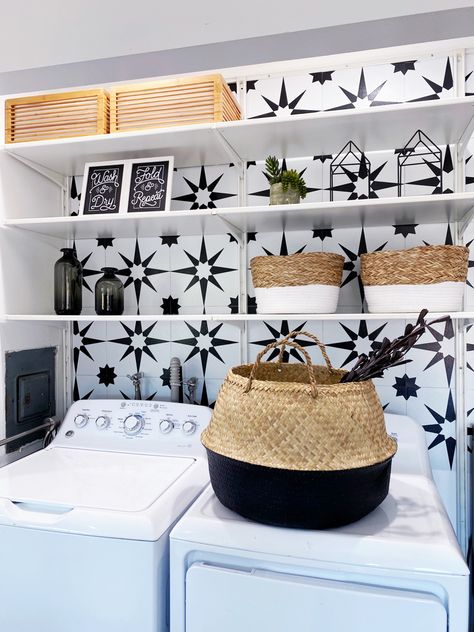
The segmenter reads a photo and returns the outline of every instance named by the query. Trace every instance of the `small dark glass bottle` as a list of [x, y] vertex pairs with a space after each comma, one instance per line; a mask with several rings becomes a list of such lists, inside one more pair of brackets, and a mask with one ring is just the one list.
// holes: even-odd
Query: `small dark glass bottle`
[[104, 274], [97, 282], [95, 286], [95, 310], [98, 315], [122, 315], [124, 308], [124, 287], [122, 282], [115, 274], [118, 270], [113, 267], [105, 267], [101, 269]]
[[80, 315], [82, 308], [82, 290], [83, 274], [81, 264], [75, 255], [74, 248], [64, 248], [60, 251], [64, 254], [56, 263], [54, 269], [54, 308], [57, 315]]

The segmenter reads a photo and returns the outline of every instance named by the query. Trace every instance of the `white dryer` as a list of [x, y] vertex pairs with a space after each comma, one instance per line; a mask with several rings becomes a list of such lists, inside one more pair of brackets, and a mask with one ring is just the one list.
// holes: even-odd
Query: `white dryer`
[[210, 410], [203, 407], [162, 402], [90, 400], [76, 402], [69, 410], [56, 438], [48, 448], [0, 469], [0, 631], [11, 632], [163, 632], [169, 628], [169, 531], [184, 511], [209, 482], [206, 458], [198, 437], [210, 419]]
[[399, 448], [394, 461], [389, 495], [379, 508], [358, 522], [338, 529], [323, 531], [308, 531], [277, 528], [251, 522], [221, 506], [209, 486], [171, 532], [171, 631], [179, 632], [347, 632], [468, 632], [468, 570], [432, 478], [423, 431], [414, 421], [404, 416], [386, 415], [387, 430], [398, 439]]

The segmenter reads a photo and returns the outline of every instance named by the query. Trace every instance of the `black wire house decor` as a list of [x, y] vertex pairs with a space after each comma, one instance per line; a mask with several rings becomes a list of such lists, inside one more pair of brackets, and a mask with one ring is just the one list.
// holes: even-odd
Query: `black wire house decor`
[[371, 164], [364, 152], [350, 139], [347, 143], [330, 164], [330, 201], [334, 201], [334, 193], [350, 194], [345, 199], [351, 200], [362, 199], [368, 199], [370, 196], [370, 176]]
[[[397, 159], [398, 171], [397, 181], [398, 183], [398, 197], [402, 196], [402, 190], [407, 185], [421, 185], [431, 187], [433, 194], [442, 193], [443, 189], [442, 172], [442, 152], [438, 146], [421, 130], [417, 130], [402, 149], [397, 150], [398, 155]], [[410, 171], [415, 174], [415, 181], [407, 182], [407, 173]]]

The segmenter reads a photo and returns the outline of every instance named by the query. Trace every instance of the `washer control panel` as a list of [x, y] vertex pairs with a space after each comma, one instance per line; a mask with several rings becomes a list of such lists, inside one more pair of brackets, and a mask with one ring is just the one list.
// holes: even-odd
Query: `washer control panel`
[[201, 406], [158, 401], [112, 400], [81, 400], [74, 403], [68, 411], [57, 435], [51, 445], [53, 446], [119, 451], [153, 454], [181, 453], [192, 454], [202, 454], [203, 449], [200, 442], [200, 435], [209, 422], [212, 412], [209, 408]]

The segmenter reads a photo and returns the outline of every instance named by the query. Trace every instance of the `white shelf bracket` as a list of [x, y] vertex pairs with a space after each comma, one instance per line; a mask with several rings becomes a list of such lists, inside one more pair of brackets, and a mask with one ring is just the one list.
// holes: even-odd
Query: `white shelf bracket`
[[7, 154], [16, 160], [20, 162], [32, 170], [41, 175], [59, 187], [63, 192], [67, 193], [67, 178], [62, 176], [58, 173], [48, 169], [28, 159], [14, 153], [6, 151]]
[[463, 162], [464, 158], [467, 148], [467, 146], [473, 134], [474, 130], [474, 104], [473, 107], [473, 114], [462, 134], [457, 144], [457, 158], [458, 162]]
[[463, 236], [473, 220], [474, 214], [474, 207], [471, 207], [458, 222], [458, 231], [459, 237], [462, 241]]
[[221, 216], [218, 209], [214, 209], [212, 214], [219, 218], [219, 219], [223, 224], [223, 232], [230, 233], [238, 242], [240, 246], [244, 240], [245, 234], [241, 230], [230, 222], [225, 218]]
[[227, 153], [231, 162], [235, 164], [238, 164], [243, 162], [240, 156], [234, 148], [227, 140], [222, 134], [220, 130], [214, 127], [213, 130], [217, 137], [218, 141]]

